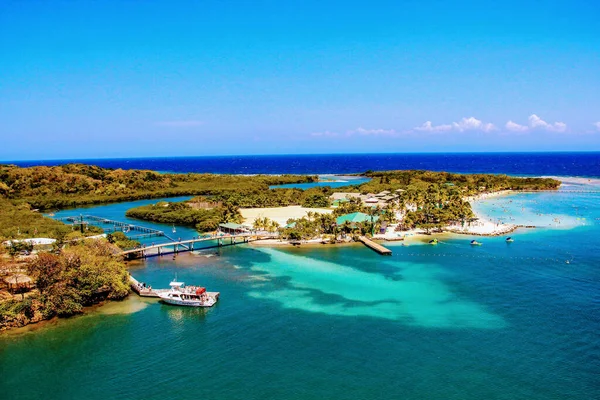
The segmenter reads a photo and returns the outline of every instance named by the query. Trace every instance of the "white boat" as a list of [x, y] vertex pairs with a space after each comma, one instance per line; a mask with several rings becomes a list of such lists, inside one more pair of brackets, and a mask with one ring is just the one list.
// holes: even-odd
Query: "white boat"
[[204, 287], [191, 286], [187, 286], [182, 282], [174, 281], [170, 283], [170, 290], [158, 293], [158, 297], [164, 302], [168, 304], [174, 305], [196, 307], [212, 307], [216, 302], [218, 297], [210, 296]]

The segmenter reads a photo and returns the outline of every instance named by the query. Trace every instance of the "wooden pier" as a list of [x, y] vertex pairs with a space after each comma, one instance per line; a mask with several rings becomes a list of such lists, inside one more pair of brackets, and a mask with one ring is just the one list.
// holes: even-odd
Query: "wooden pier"
[[[272, 239], [278, 237], [275, 235], [240, 234], [238, 235], [229, 235], [219, 236], [201, 237], [188, 240], [176, 241], [148, 246], [144, 246], [137, 248], [123, 251], [120, 254], [129, 260], [139, 258], [143, 258], [173, 254], [177, 254], [181, 252], [207, 249], [212, 248], [247, 243], [259, 240]], [[198, 243], [215, 242], [208, 246], [199, 247]]]
[[69, 222], [73, 225], [92, 225], [101, 227], [105, 233], [122, 232], [129, 235], [127, 235], [129, 239], [139, 239], [153, 237], [166, 237], [171, 240], [176, 241], [164, 233], [164, 231], [133, 224], [126, 222], [118, 221], [91, 215], [79, 215], [81, 216], [58, 217], [54, 219], [63, 222]]
[[392, 255], [392, 251], [389, 249], [377, 243], [376, 243], [364, 236], [359, 236], [359, 240], [368, 247], [380, 254], [383, 255]]

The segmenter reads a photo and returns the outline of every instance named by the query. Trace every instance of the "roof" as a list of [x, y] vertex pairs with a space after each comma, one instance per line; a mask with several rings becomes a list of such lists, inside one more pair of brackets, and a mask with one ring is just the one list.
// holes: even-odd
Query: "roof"
[[387, 201], [392, 200], [396, 198], [396, 196], [387, 195], [389, 196], [385, 196], [381, 197], [381, 200]]
[[234, 223], [223, 223], [219, 224], [219, 227], [228, 229], [237, 230], [248, 230], [248, 227], [245, 226], [240, 224]]
[[346, 214], [341, 216], [336, 219], [337, 225], [341, 225], [347, 222], [354, 223], [371, 222], [371, 218], [373, 222], [377, 221], [379, 217], [375, 216], [371, 217], [371, 216], [367, 214], [360, 212], [354, 212], [356, 213]]
[[392, 192], [385, 190], [381, 192], [376, 195], [378, 197], [380, 197], [388, 195]]
[[13, 285], [16, 284], [23, 284], [32, 282], [32, 280], [29, 276], [22, 274], [14, 274], [4, 279], [6, 283]]
[[15, 239], [7, 241], [4, 242], [5, 245], [10, 246], [14, 241], [14, 243], [18, 243], [22, 242], [34, 245], [47, 245], [52, 244], [57, 241], [55, 240], [57, 239], [45, 238], [31, 238], [27, 239]]

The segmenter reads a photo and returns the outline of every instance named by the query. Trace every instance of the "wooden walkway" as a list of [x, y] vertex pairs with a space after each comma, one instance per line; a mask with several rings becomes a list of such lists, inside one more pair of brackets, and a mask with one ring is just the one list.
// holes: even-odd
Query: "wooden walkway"
[[105, 233], [123, 232], [127, 235], [129, 239], [138, 239], [154, 237], [166, 237], [171, 240], [175, 241], [162, 231], [155, 229], [133, 224], [126, 222], [118, 221], [91, 215], [81, 215], [79, 216], [59, 217], [53, 218], [62, 222], [69, 222], [73, 225], [92, 225], [101, 227]]
[[[188, 240], [176, 241], [148, 246], [144, 246], [139, 248], [127, 250], [120, 253], [124, 257], [129, 260], [134, 259], [151, 257], [172, 254], [176, 254], [180, 252], [190, 251], [240, 244], [247, 243], [259, 240], [273, 239], [278, 237], [275, 235], [270, 235], [240, 234], [238, 235], [231, 235], [204, 237]], [[214, 242], [212, 245], [199, 247], [199, 243]]]
[[369, 239], [364, 236], [359, 236], [359, 240], [368, 247], [382, 255], [392, 255], [392, 251], [389, 249], [377, 243], [376, 243]]

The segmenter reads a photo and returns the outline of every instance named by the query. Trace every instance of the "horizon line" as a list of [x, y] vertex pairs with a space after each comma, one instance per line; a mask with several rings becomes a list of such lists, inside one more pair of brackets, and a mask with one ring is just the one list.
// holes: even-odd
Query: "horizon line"
[[20, 163], [24, 162], [61, 161], [84, 161], [107, 160], [133, 160], [156, 159], [173, 159], [198, 158], [243, 157], [278, 157], [301, 156], [332, 156], [355, 155], [433, 155], [446, 154], [450, 155], [467, 154], [589, 154], [600, 153], [600, 150], [575, 150], [571, 151], [456, 151], [446, 152], [440, 151], [418, 152], [367, 152], [313, 153], [293, 153], [241, 154], [203, 155], [198, 155], [194, 156], [188, 155], [157, 156], [113, 157], [107, 156], [79, 158], [35, 158], [15, 160], [0, 160], [0, 164]]

